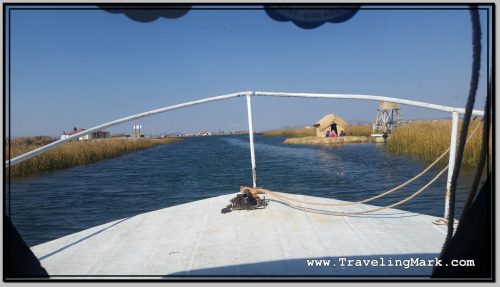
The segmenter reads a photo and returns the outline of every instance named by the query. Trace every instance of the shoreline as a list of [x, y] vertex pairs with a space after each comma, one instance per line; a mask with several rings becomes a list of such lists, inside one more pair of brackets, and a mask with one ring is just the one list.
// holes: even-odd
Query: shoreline
[[[401, 124], [394, 132], [390, 133], [384, 147], [388, 152], [398, 155], [406, 155], [416, 159], [428, 162], [432, 162], [444, 152], [450, 145], [451, 133], [451, 120], [447, 119], [438, 119], [434, 120], [419, 120], [408, 123]], [[370, 137], [371, 133], [371, 128], [367, 125], [363, 126], [353, 126], [346, 130], [348, 136], [345, 137], [356, 136], [365, 137], [371, 139], [364, 141], [351, 141], [337, 142], [340, 140], [331, 140], [327, 138], [317, 138], [311, 134], [304, 136], [303, 129], [293, 129], [268, 131], [264, 134], [268, 136], [283, 136], [288, 138], [283, 143], [288, 144], [330, 145], [340, 144], [378, 142], [375, 139]], [[469, 167], [476, 167], [478, 162], [481, 148], [482, 134], [482, 129], [479, 129], [465, 147], [462, 166]], [[491, 160], [493, 148], [492, 141], [492, 129], [490, 129], [489, 144], [489, 168], [491, 168]], [[478, 125], [483, 123], [479, 120], [475, 120], [470, 122], [469, 133]], [[441, 160], [441, 164], [446, 165], [448, 162], [448, 155]]]
[[[65, 143], [53, 149], [15, 165], [6, 170], [12, 178], [20, 178], [39, 174], [43, 172], [50, 172], [93, 163], [103, 160], [113, 159], [123, 155], [165, 144], [169, 144], [181, 142], [182, 138], [167, 137], [169, 138], [151, 139], [101, 139], [81, 141], [76, 140]], [[14, 143], [10, 143], [10, 147], [5, 148], [6, 158], [8, 158], [9, 148], [11, 153], [11, 158], [37, 148], [46, 144], [45, 142], [41, 144], [30, 144]]]

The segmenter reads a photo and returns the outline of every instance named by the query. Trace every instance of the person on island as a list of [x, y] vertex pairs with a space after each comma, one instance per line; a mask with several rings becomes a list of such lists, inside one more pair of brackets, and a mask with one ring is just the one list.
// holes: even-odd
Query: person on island
[[337, 136], [335, 132], [335, 131], [332, 130], [330, 133], [329, 137], [332, 138], [336, 137]]
[[345, 136], [345, 133], [342, 129], [339, 135], [341, 137]]
[[330, 131], [327, 130], [325, 136], [326, 137], [328, 138], [330, 135]]

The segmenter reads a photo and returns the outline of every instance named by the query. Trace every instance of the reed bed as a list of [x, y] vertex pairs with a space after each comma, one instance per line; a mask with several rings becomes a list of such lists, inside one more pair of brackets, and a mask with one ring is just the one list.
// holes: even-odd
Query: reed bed
[[[166, 138], [157, 139], [138, 139], [134, 140], [128, 139], [105, 139], [82, 141], [75, 140], [63, 144], [47, 152], [29, 159], [11, 167], [10, 172], [12, 177], [19, 177], [26, 176], [48, 171], [53, 171], [86, 164], [117, 157], [125, 154], [159, 145], [173, 143], [181, 140], [180, 138]], [[35, 137], [33, 138], [21, 138], [12, 140], [10, 146], [11, 157], [14, 157], [54, 141], [54, 140], [47, 137]], [[8, 144], [6, 147], [6, 158], [9, 158], [8, 149]]]
[[[313, 128], [298, 128], [296, 129], [279, 129], [270, 131], [262, 132], [266, 136], [284, 136], [289, 138], [308, 137], [316, 135], [316, 130]], [[356, 125], [347, 127], [346, 132], [346, 136], [370, 136], [372, 133], [372, 124], [366, 125]]]
[[370, 137], [372, 133], [373, 129], [371, 124], [366, 124], [368, 125], [358, 125], [348, 126], [346, 129], [346, 135], [349, 136], [365, 136]]
[[[436, 121], [420, 121], [401, 125], [389, 136], [386, 147], [391, 152], [398, 154], [405, 154], [425, 161], [432, 162], [448, 148], [450, 144], [451, 132], [451, 120], [438, 120]], [[464, 151], [464, 155], [462, 165], [470, 167], [476, 167], [479, 156], [481, 146], [482, 128], [480, 127], [468, 142]], [[478, 125], [482, 125], [481, 121], [477, 120], [470, 123], [469, 130], [469, 136], [474, 128]], [[448, 156], [442, 160], [442, 164], [448, 164]], [[491, 158], [491, 150], [492, 146], [490, 141], [489, 155]], [[459, 133], [460, 133], [461, 122], [459, 122]]]
[[[421, 160], [432, 162], [449, 147], [451, 134], [451, 120], [434, 120], [430, 121], [419, 121], [400, 125], [395, 132], [389, 136], [386, 147], [389, 151], [397, 154], [408, 155]], [[476, 167], [480, 152], [482, 132], [481, 126], [467, 144], [464, 153], [462, 164], [468, 167]], [[315, 136], [315, 129], [298, 128], [300, 129], [282, 129], [264, 132], [265, 136], [285, 136], [289, 138], [298, 138]], [[346, 130], [346, 136], [370, 136], [372, 133], [372, 124], [349, 126]], [[483, 125], [480, 120], [472, 121], [469, 127], [469, 135], [477, 125]], [[489, 156], [491, 160], [492, 151], [491, 130], [490, 131]], [[444, 157], [441, 163], [448, 164], [448, 157]], [[460, 134], [461, 121], [459, 124], [459, 132]]]
[[299, 128], [295, 129], [281, 129], [263, 132], [264, 136], [283, 136], [291, 138], [304, 137], [313, 136], [317, 133], [316, 132], [314, 128]]

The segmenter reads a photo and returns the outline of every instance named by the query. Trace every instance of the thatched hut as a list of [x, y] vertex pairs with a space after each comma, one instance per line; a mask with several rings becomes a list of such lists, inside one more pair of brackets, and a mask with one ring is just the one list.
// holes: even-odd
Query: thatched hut
[[340, 132], [343, 131], [345, 132], [348, 126], [347, 122], [340, 117], [334, 114], [328, 114], [323, 117], [315, 124], [313, 126], [316, 130], [316, 136], [321, 137], [325, 137], [327, 131], [335, 131], [335, 132], [338, 136]]

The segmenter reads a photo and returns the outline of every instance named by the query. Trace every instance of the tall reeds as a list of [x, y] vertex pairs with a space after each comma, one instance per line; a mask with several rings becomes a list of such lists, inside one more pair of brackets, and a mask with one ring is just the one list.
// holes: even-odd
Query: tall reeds
[[348, 126], [346, 129], [346, 135], [349, 136], [371, 136], [372, 132], [372, 125], [370, 124], [366, 124], [368, 125], [358, 125]]
[[[295, 129], [280, 129], [269, 131], [263, 132], [264, 135], [269, 136], [284, 136], [290, 138], [304, 137], [315, 136], [317, 131], [313, 128], [297, 128]], [[372, 132], [372, 124], [366, 125], [360, 125], [348, 126], [346, 129], [346, 136], [370, 136]]]
[[298, 128], [294, 129], [281, 129], [263, 132], [264, 136], [283, 136], [291, 138], [302, 137], [313, 136], [317, 133], [316, 132], [314, 128]]
[[[388, 150], [397, 154], [406, 154], [425, 161], [434, 161], [440, 155], [450, 146], [451, 132], [451, 120], [435, 120], [433, 121], [421, 121], [400, 125], [389, 137], [386, 146]], [[464, 151], [464, 155], [462, 164], [465, 166], [476, 167], [480, 151], [482, 128], [480, 127], [468, 142]], [[482, 125], [481, 121], [477, 120], [472, 122], [469, 127], [469, 136], [477, 125]], [[442, 161], [443, 165], [448, 162], [448, 157], [445, 157]], [[459, 132], [460, 134], [461, 121], [459, 124]], [[491, 155], [491, 140], [490, 142], [490, 157]]]
[[[425, 161], [433, 161], [449, 147], [451, 134], [451, 120], [430, 120], [428, 121], [419, 121], [411, 123], [402, 124], [389, 136], [386, 147], [389, 151], [398, 154], [403, 154], [412, 156]], [[469, 167], [476, 167], [479, 156], [482, 132], [481, 126], [474, 135], [470, 139], [464, 151], [464, 156], [462, 164]], [[309, 129], [301, 128], [299, 129], [283, 129], [264, 132], [264, 135], [273, 136], [285, 136], [291, 138], [315, 136], [315, 129]], [[346, 130], [346, 136], [370, 136], [372, 132], [372, 125], [359, 125], [349, 126]], [[481, 121], [477, 120], [472, 122], [469, 127], [469, 136], [477, 125], [482, 125]], [[489, 153], [491, 158], [492, 147], [491, 140], [491, 130], [490, 133], [490, 144]], [[442, 160], [443, 165], [448, 162], [448, 156]], [[460, 134], [461, 121], [459, 124], [459, 132]]]
[[[176, 138], [163, 138], [161, 139], [139, 139], [135, 140], [127, 139], [105, 139], [82, 141], [75, 140], [61, 145], [47, 152], [27, 160], [11, 167], [10, 172], [12, 177], [18, 177], [36, 174], [41, 172], [58, 170], [80, 165], [82, 165], [116, 157], [132, 152], [152, 147], [161, 144], [166, 144], [180, 141], [182, 139]], [[11, 151], [10, 155], [12, 158], [16, 156], [44, 145], [54, 140], [44, 138], [43, 140], [34, 138], [28, 138], [12, 139], [10, 147]], [[6, 151], [6, 159], [9, 157], [8, 148], [7, 144]]]

